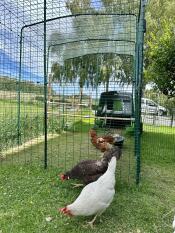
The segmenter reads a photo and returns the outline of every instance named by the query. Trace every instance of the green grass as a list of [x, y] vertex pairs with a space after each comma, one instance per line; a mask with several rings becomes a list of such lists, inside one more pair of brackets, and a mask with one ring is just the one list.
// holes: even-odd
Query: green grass
[[[1, 108], [0, 117], [0, 157], [4, 152], [4, 151], [12, 147], [17, 146], [18, 140], [18, 106], [16, 100], [0, 100], [0, 110]], [[43, 135], [44, 121], [44, 109], [42, 102], [21, 102], [20, 115], [20, 122], [21, 144], [34, 138], [37, 138]], [[48, 133], [60, 133], [62, 125], [62, 117], [55, 115], [48, 115]], [[54, 111], [56, 107], [49, 107], [47, 111]]]
[[[10, 148], [11, 147], [16, 146], [18, 137], [17, 125], [18, 121], [18, 106], [16, 100], [10, 100], [4, 99], [6, 100], [0, 100], [0, 126], [1, 124], [0, 131], [0, 154], [6, 149]], [[21, 125], [21, 141], [24, 142], [30, 139], [39, 135], [43, 132], [43, 108], [41, 103], [23, 102], [21, 102], [20, 127]]]
[[146, 164], [150, 165], [154, 164], [159, 165], [164, 167], [170, 165], [175, 164], [175, 128], [167, 127], [160, 127], [144, 126], [144, 133], [142, 139], [142, 146], [143, 160], [144, 160]]
[[[4, 152], [10, 148], [17, 146], [19, 136], [18, 133], [18, 106], [16, 100], [10, 100], [4, 99], [6, 100], [0, 100], [0, 107], [1, 111], [0, 116], [0, 156], [3, 156]], [[21, 102], [20, 109], [20, 135], [21, 135], [20, 139], [21, 143], [28, 141], [35, 138], [36, 139], [42, 135], [43, 135], [44, 123], [44, 111], [42, 102], [38, 101], [39, 102]], [[48, 133], [59, 134], [63, 129], [74, 132], [78, 132], [83, 130], [84, 125], [81, 124], [82, 120], [82, 116], [88, 115], [92, 112], [86, 108], [81, 108], [79, 112], [74, 113], [79, 115], [74, 117], [73, 113], [66, 109], [65, 110], [65, 114], [68, 114], [64, 118], [64, 124], [63, 122], [62, 109], [60, 110], [58, 106], [53, 106], [49, 105], [48, 108]], [[95, 120], [92, 118], [83, 118], [86, 125], [86, 132], [89, 125]], [[68, 116], [71, 115], [71, 117]]]
[[[0, 107], [1, 111], [0, 115], [0, 119], [3, 119], [11, 116], [12, 117], [17, 116], [18, 109], [18, 105], [16, 101], [17, 100], [0, 100]], [[42, 103], [22, 102], [21, 105], [21, 116], [28, 114], [33, 115], [34, 115], [45, 112], [43, 111], [44, 108]]]
[[[63, 109], [58, 106], [60, 105], [48, 105], [48, 133], [58, 134], [64, 129], [73, 132], [78, 132], [87, 131], [89, 125], [94, 123], [94, 118], [83, 118], [89, 115], [93, 116], [92, 111], [85, 107], [80, 108], [79, 111], [73, 112], [68, 109], [64, 108], [64, 114], [66, 114], [63, 122]], [[18, 143], [19, 134], [18, 133], [18, 105], [16, 99], [8, 99], [0, 100], [0, 110], [1, 108], [0, 117], [0, 157], [10, 148], [16, 147]], [[44, 121], [44, 107], [42, 101], [33, 102], [35, 101], [30, 101], [24, 102], [21, 95], [20, 114], [20, 142], [23, 143], [32, 139], [36, 139], [42, 135], [43, 135]], [[82, 125], [82, 120], [83, 122], [84, 125]]]
[[[174, 213], [172, 210], [175, 206], [175, 188], [174, 137], [174, 129], [161, 127], [163, 128], [145, 126], [142, 138], [142, 166], [141, 183], [137, 188], [134, 179], [134, 172], [135, 170], [133, 152], [133, 137], [126, 138], [123, 150], [123, 157], [118, 163], [116, 178], [116, 194], [111, 205], [101, 217], [101, 222], [98, 218], [93, 230], [83, 227], [86, 221], [91, 219], [91, 217], [83, 217], [69, 218], [60, 214], [57, 209], [73, 201], [78, 195], [81, 189], [74, 190], [71, 186], [71, 181], [62, 183], [57, 175], [74, 164], [80, 159], [89, 157], [94, 158], [98, 156], [97, 152], [90, 144], [88, 140], [87, 132], [83, 131], [74, 133], [68, 132], [48, 142], [49, 169], [43, 170], [43, 156], [44, 146], [42, 143], [24, 151], [19, 154], [8, 157], [7, 161], [3, 161], [0, 171], [0, 230], [4, 233], [43, 233], [47, 232], [52, 233], [56, 232], [65, 233], [87, 233], [92, 232], [97, 233], [158, 233], [172, 233], [171, 227]], [[48, 223], [45, 219], [50, 216], [53, 220]]]

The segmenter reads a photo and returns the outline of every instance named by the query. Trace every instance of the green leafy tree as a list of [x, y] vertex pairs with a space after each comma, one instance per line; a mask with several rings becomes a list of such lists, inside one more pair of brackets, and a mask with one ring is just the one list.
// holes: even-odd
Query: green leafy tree
[[123, 1], [119, 0], [101, 0], [103, 4], [104, 8], [105, 13], [106, 12], [113, 13], [119, 13], [130, 14], [128, 13], [137, 14], [139, 10], [139, 8], [140, 0], [132, 0], [134, 1], [128, 0]]
[[147, 75], [149, 80], [150, 79], [155, 83], [157, 88], [164, 94], [170, 97], [175, 97], [175, 45], [174, 40], [175, 42], [175, 37], [174, 33], [170, 30], [166, 29], [166, 33], [164, 33], [154, 45], [155, 46], [151, 48], [152, 53], [151, 51], [150, 57], [152, 62], [149, 65], [146, 71], [146, 75]]
[[171, 0], [165, 0], [167, 1], [159, 0], [154, 1], [150, 1], [147, 8], [147, 12], [146, 16], [147, 20], [147, 32], [145, 41], [146, 45], [145, 54], [145, 73], [144, 77], [146, 82], [153, 82], [158, 90], [164, 94], [169, 97], [175, 97], [175, 43], [174, 45], [175, 37], [175, 17], [174, 13], [175, 9], [175, 2]]
[[[64, 55], [68, 54], [72, 49], [80, 49], [79, 43], [75, 43], [62, 46], [62, 52], [59, 46], [53, 46], [51, 51], [56, 54], [59, 59], [58, 60], [64, 61], [65, 70], [66, 74], [61, 74], [60, 65], [59, 61], [58, 61], [52, 65], [53, 79], [59, 81], [60, 83], [68, 81], [71, 82], [76, 80], [79, 84], [80, 88], [80, 103], [82, 98], [84, 86], [95, 88], [101, 84], [105, 85], [107, 92], [109, 89], [109, 83], [111, 78], [113, 78], [121, 83], [131, 83], [133, 75], [132, 71], [133, 69], [133, 60], [131, 56], [123, 55], [119, 55], [111, 53], [105, 54], [91, 54], [67, 60], [65, 59]], [[105, 16], [95, 17], [97, 16], [92, 16], [82, 20], [83, 15], [80, 17], [72, 18], [72, 22], [73, 28], [76, 33], [77, 37], [81, 39], [82, 35], [84, 35], [88, 38], [101, 38], [101, 33], [105, 35], [107, 33], [112, 35], [113, 29], [109, 27], [110, 22], [108, 24], [104, 24], [105, 20], [106, 20]], [[67, 9], [73, 14], [80, 13], [92, 13], [97, 12], [91, 5], [91, 0], [67, 0], [66, 5]], [[136, 1], [132, 4], [127, 3], [119, 9], [118, 7], [122, 3], [119, 1], [103, 1], [103, 7], [101, 10], [101, 12], [110, 10], [119, 12], [115, 10], [118, 9], [121, 14], [124, 11], [131, 12], [131, 9], [134, 13], [137, 3], [135, 6]], [[58, 32], [54, 32], [50, 37], [51, 44], [65, 40], [64, 35]], [[86, 48], [87, 42], [82, 42], [82, 49]], [[107, 19], [109, 22], [111, 19], [111, 26], [113, 23], [113, 17]], [[100, 42], [96, 41], [96, 47], [101, 46]], [[128, 25], [127, 29], [128, 31], [130, 27]], [[127, 10], [124, 8], [128, 6]]]

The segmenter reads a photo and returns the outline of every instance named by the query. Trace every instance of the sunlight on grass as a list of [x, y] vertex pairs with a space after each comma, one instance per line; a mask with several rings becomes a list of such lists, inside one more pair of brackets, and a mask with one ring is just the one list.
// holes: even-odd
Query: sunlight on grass
[[145, 133], [146, 132], [153, 132], [165, 134], [175, 135], [175, 127], [161, 126], [156, 126], [158, 127], [149, 125], [144, 125], [143, 129]]

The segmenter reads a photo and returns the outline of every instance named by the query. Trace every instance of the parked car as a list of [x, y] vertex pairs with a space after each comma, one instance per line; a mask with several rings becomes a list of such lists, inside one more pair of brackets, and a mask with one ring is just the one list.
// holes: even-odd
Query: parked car
[[165, 107], [161, 106], [160, 105], [156, 103], [152, 100], [146, 98], [142, 98], [141, 101], [141, 110], [142, 114], [149, 114], [158, 115], [160, 116], [167, 115], [167, 109]]

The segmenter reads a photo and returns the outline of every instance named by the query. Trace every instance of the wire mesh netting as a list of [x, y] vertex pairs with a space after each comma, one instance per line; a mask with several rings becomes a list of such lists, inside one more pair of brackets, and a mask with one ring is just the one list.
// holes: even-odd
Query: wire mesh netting
[[120, 162], [120, 174], [121, 180], [126, 181], [134, 180], [136, 171], [136, 164], [139, 173], [139, 161], [135, 163], [139, 155], [139, 143], [139, 133], [134, 138], [134, 121], [139, 127], [139, 110], [135, 112], [140, 94], [139, 68], [143, 62], [138, 63], [139, 51], [138, 43], [143, 44], [141, 36], [142, 29], [143, 5], [138, 1], [118, 1], [112, 3], [97, 1], [78, 2], [70, 1], [47, 1], [45, 7], [43, 2], [31, 1], [11, 1], [0, 2], [1, 20], [1, 103], [1, 164], [11, 163], [20, 164], [29, 163], [53, 166], [64, 169], [70, 168], [78, 161], [88, 158], [98, 158], [101, 152], [92, 145], [89, 130], [94, 128], [98, 135], [114, 135], [124, 140], [123, 151], [123, 156]]
[[[78, 226], [80, 220], [72, 220], [71, 224], [56, 215], [53, 210], [57, 201], [61, 205], [67, 201], [71, 202], [77, 193], [70, 186], [70, 181], [62, 183], [55, 173], [63, 173], [71, 168], [80, 161], [88, 159], [101, 160], [106, 151], [120, 147], [122, 151], [122, 156], [117, 162], [116, 184], [117, 188], [117, 201], [108, 213], [110, 220], [107, 224], [102, 222], [98, 232], [168, 232], [169, 228], [165, 223], [169, 224], [168, 213], [159, 219], [159, 215], [172, 206], [169, 200], [174, 198], [174, 191], [168, 191], [167, 185], [173, 183], [174, 162], [175, 108], [174, 98], [170, 99], [142, 81], [143, 75], [143, 49], [144, 35], [146, 28], [144, 17], [146, 1], [141, 0], [14, 0], [0, 0], [0, 7], [0, 158], [1, 174], [3, 178], [0, 182], [0, 210], [1, 232], [59, 232], [63, 225], [65, 232], [73, 232], [71, 227], [77, 225], [77, 232], [90, 232]], [[135, 185], [135, 181], [138, 185], [142, 172], [145, 180], [139, 187], [139, 192]], [[141, 158], [143, 158], [144, 165], [141, 171]], [[46, 173], [43, 168], [48, 168]], [[170, 198], [166, 200], [169, 194]]]

